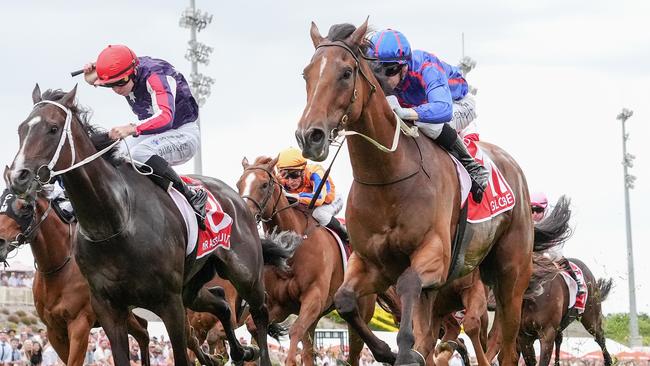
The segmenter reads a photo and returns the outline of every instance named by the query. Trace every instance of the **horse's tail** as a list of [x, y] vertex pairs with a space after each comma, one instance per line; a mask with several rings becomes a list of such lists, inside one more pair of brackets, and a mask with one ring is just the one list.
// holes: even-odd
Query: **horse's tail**
[[569, 221], [571, 216], [570, 199], [563, 195], [559, 199], [556, 205], [548, 217], [535, 225], [534, 230], [534, 252], [543, 251], [561, 244], [570, 238], [572, 231], [569, 225]]
[[270, 323], [268, 327], [268, 331], [267, 334], [278, 341], [279, 342], [279, 338], [282, 337], [286, 336], [288, 333], [288, 327], [284, 325], [281, 323]]
[[288, 259], [292, 257], [297, 248], [302, 241], [302, 237], [293, 231], [281, 231], [273, 230], [272, 232], [266, 235], [266, 237], [261, 239], [263, 257], [265, 265], [272, 265], [284, 271], [288, 271], [289, 267], [286, 263]]
[[395, 289], [394, 286], [390, 286], [385, 292], [378, 294], [377, 300], [377, 304], [385, 311], [391, 314], [393, 317], [395, 324], [399, 325], [401, 318], [401, 310], [400, 301]]
[[544, 292], [544, 284], [553, 279], [560, 273], [560, 269], [555, 265], [553, 261], [541, 254], [535, 253], [533, 255], [533, 273], [529, 282], [529, 284], [524, 295], [524, 299], [531, 300], [536, 297], [542, 295]]
[[597, 288], [599, 293], [600, 301], [605, 301], [609, 294], [613, 286], [613, 279], [611, 278], [606, 279], [604, 278], [599, 278], [597, 281]]

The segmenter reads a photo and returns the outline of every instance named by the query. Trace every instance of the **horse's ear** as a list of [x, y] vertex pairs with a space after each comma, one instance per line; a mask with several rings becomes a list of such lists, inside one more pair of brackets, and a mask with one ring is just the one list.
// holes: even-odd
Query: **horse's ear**
[[348, 38], [348, 43], [356, 47], [362, 46], [361, 45], [366, 34], [368, 29], [368, 22], [369, 18], [368, 16], [363, 24], [356, 29]]
[[275, 158], [270, 161], [268, 165], [271, 170], [273, 170], [278, 162], [280, 155], [279, 157], [279, 153]]
[[42, 101], [42, 97], [39, 85], [36, 83], [32, 93], [32, 99], [34, 104], [38, 103], [38, 102]]
[[60, 103], [65, 106], [69, 108], [73, 107], [74, 105], [75, 98], [78, 84], [75, 84], [74, 88], [67, 93], [61, 98]]
[[313, 44], [315, 48], [323, 41], [324, 37], [322, 37], [315, 23], [315, 22], [312, 21], [310, 30], [310, 34]]
[[248, 159], [245, 157], [244, 157], [241, 162], [243, 169], [247, 169], [250, 165]]
[[9, 177], [10, 173], [10, 168], [6, 164], [3, 176], [4, 178], [6, 187], [10, 187], [10, 181]]

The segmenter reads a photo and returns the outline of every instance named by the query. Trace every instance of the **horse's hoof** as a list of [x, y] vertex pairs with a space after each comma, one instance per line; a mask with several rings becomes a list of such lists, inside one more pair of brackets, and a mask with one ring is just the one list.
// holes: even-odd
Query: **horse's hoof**
[[394, 365], [397, 366], [425, 366], [425, 359], [420, 353], [415, 350], [411, 349], [403, 356], [398, 355], [397, 359]]
[[254, 346], [243, 346], [244, 350], [244, 356], [243, 361], [247, 361], [248, 362], [257, 360], [260, 356], [260, 349], [256, 346], [252, 345]]

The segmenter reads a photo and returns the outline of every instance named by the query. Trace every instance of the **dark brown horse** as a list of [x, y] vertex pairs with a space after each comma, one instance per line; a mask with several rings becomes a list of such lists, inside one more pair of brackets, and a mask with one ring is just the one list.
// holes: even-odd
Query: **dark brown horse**
[[[326, 38], [321, 36], [315, 24], [311, 26], [311, 37], [316, 51], [302, 73], [306, 81], [307, 103], [295, 134], [304, 156], [320, 162], [328, 156], [330, 139], [342, 131], [361, 133], [378, 144], [389, 146], [397, 139], [393, 152], [387, 153], [360, 136], [351, 136], [347, 141], [354, 179], [347, 201], [346, 221], [354, 251], [343, 283], [335, 297], [336, 308], [362, 337], [378, 361], [399, 364], [422, 364], [433, 348], [432, 312], [437, 290], [447, 283], [451, 266], [452, 242], [461, 211], [460, 187], [453, 161], [446, 152], [428, 138], [398, 136], [400, 127], [364, 55], [365, 37], [368, 29], [366, 20], [358, 29], [349, 24], [333, 26]], [[512, 188], [516, 204], [513, 209], [485, 222], [468, 225], [468, 243], [464, 261], [456, 272], [460, 275], [468, 274], [480, 265], [482, 276], [495, 287], [499, 317], [502, 324], [504, 347], [499, 356], [501, 365], [514, 365], [517, 361], [516, 338], [520, 320], [522, 298], [532, 271], [531, 256], [533, 248], [534, 228], [528, 204], [529, 198], [525, 177], [512, 157], [495, 145], [481, 142], [480, 147], [497, 165]], [[381, 292], [394, 283], [403, 307], [402, 320], [397, 338], [399, 352], [395, 356], [386, 344], [373, 335], [358, 313], [358, 299]]]
[[[334, 295], [343, 280], [344, 270], [339, 246], [330, 232], [315, 221], [309, 212], [294, 204], [290, 204], [274, 171], [278, 158], [258, 157], [252, 165], [244, 158], [242, 164], [244, 171], [237, 184], [240, 193], [247, 202], [250, 210], [262, 221], [267, 232], [276, 230], [297, 232], [303, 239], [288, 262], [289, 267], [284, 269], [274, 266], [265, 266], [265, 280], [271, 322], [281, 322], [291, 314], [298, 315], [289, 332], [291, 342], [286, 361], [286, 365], [295, 365], [298, 342], [303, 341], [302, 362], [306, 365], [313, 365], [313, 348], [312, 343], [315, 327], [319, 319], [333, 308]], [[352, 329], [350, 330], [350, 343], [349, 362], [356, 366], [364, 344]], [[374, 311], [374, 296], [366, 296], [359, 307], [365, 323], [369, 321]]]
[[220, 319], [228, 335], [231, 359], [236, 363], [256, 359], [259, 351], [252, 347], [243, 347], [235, 336], [230, 307], [224, 297], [223, 289], [202, 287], [217, 274], [231, 281], [242, 298], [246, 300], [260, 334], [258, 341], [262, 366], [270, 366], [266, 338], [269, 314], [264, 303], [263, 260], [255, 221], [240, 197], [222, 181], [206, 177], [197, 177], [214, 196], [233, 221], [229, 248], [219, 248], [198, 260], [194, 255], [186, 256], [187, 235], [184, 219], [168, 194], [131, 165], [108, 154], [99, 159], [97, 146], [111, 146], [106, 134], [100, 134], [91, 126], [75, 102], [76, 88], [69, 92], [49, 91], [42, 95], [37, 85], [32, 94], [34, 106], [27, 118], [19, 127], [20, 147], [8, 175], [12, 191], [21, 194], [32, 192], [59, 174], [78, 219], [75, 255], [80, 269], [90, 285], [92, 306], [109, 338], [116, 365], [129, 366], [129, 355], [126, 322], [131, 307], [141, 307], [151, 310], [163, 320], [172, 343], [175, 366], [187, 366], [187, 321], [185, 306], [196, 311], [211, 312]]
[[555, 344], [555, 365], [559, 366], [559, 354], [563, 337], [562, 332], [572, 321], [579, 320], [585, 328], [595, 339], [602, 351], [605, 365], [608, 366], [612, 365], [612, 359], [606, 348], [605, 338], [602, 323], [601, 303], [608, 297], [612, 284], [612, 279], [596, 279], [588, 267], [581, 260], [571, 258], [568, 260], [575, 264], [582, 270], [588, 290], [588, 296], [584, 313], [580, 314], [577, 318], [569, 314], [569, 291], [565, 281], [559, 273], [554, 276], [552, 280], [543, 284], [543, 293], [532, 298], [524, 300], [522, 311], [522, 320], [519, 335], [519, 346], [527, 366], [534, 366], [537, 362], [533, 345], [534, 341], [540, 339], [540, 354], [539, 365], [544, 366], [549, 365]]
[[[46, 326], [48, 337], [59, 357], [68, 365], [79, 366], [83, 365], [91, 328], [100, 326], [97, 322], [97, 317], [91, 306], [90, 290], [86, 281], [80, 271], [72, 252], [72, 237], [76, 230], [75, 225], [64, 222], [54, 211], [52, 207], [53, 203], [40, 195], [35, 201], [26, 201], [5, 190], [0, 201], [2, 205], [2, 211], [0, 215], [0, 262], [4, 262], [11, 251], [24, 244], [30, 245], [37, 267], [32, 288], [35, 307], [40, 318]], [[129, 331], [140, 345], [142, 365], [149, 365], [147, 321], [130, 312], [127, 319]]]

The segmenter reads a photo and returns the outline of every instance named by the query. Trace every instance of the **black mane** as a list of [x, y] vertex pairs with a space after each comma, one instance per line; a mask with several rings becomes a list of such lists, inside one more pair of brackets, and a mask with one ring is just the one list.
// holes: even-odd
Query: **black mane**
[[[327, 35], [326, 38], [332, 42], [336, 41], [340, 41], [345, 43], [345, 40], [358, 28], [352, 24], [346, 23], [341, 24], [336, 24], [331, 26]], [[366, 32], [364, 36], [364, 40], [358, 50], [354, 50], [357, 54], [366, 55], [367, 51], [371, 44], [368, 39], [368, 34], [372, 33], [373, 30], [369, 27]]]
[[[70, 109], [73, 115], [79, 122], [81, 126], [90, 138], [97, 150], [101, 150], [114, 142], [108, 136], [108, 134], [104, 128], [90, 124], [90, 119], [92, 115], [92, 111], [75, 103]], [[68, 93], [60, 89], [53, 90], [49, 89], [42, 93], [42, 100], [59, 101]], [[119, 144], [103, 155], [101, 156], [115, 166], [116, 166], [122, 163], [124, 159], [117, 154]]]

